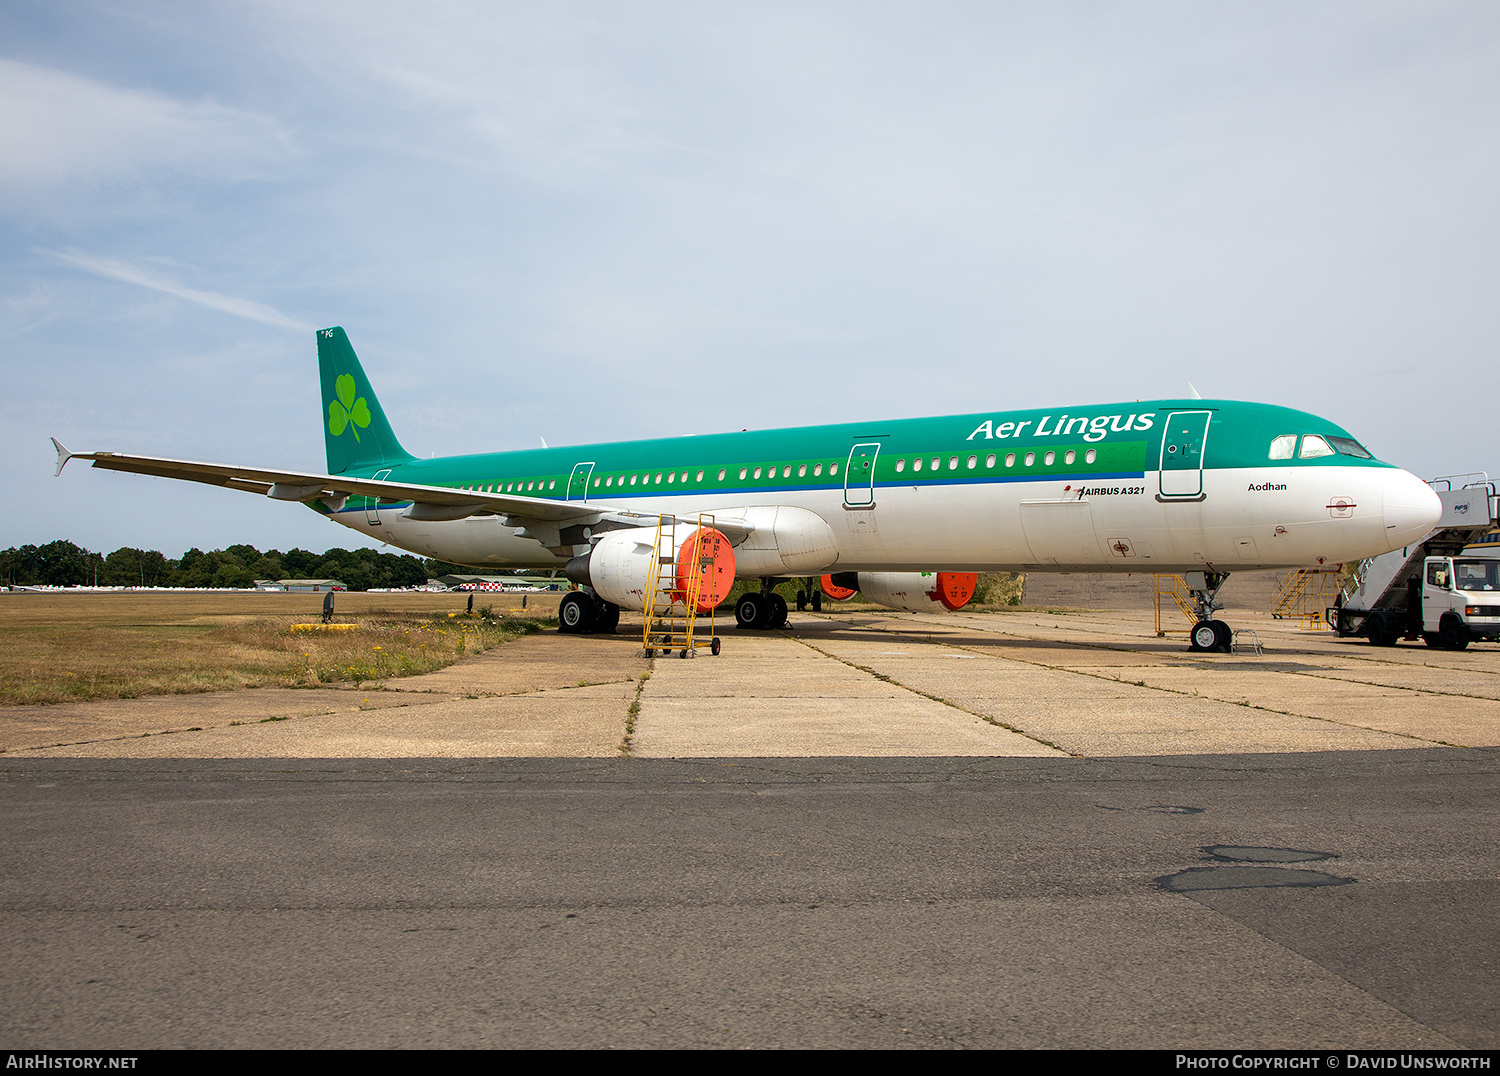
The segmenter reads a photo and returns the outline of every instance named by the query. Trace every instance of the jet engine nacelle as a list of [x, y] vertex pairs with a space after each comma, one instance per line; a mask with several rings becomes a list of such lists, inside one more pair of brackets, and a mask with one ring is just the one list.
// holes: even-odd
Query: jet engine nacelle
[[[603, 599], [628, 610], [644, 610], [657, 533], [655, 526], [611, 531], [602, 536], [588, 554], [572, 559], [564, 570], [570, 580], [590, 586]], [[735, 555], [729, 539], [716, 529], [678, 526], [676, 543], [662, 551], [671, 560], [662, 563], [659, 587], [670, 594], [679, 611], [686, 602], [693, 574], [698, 575], [696, 608], [699, 613], [710, 611], [725, 600], [735, 580]]]
[[[977, 573], [932, 572], [872, 573], [859, 572], [856, 576], [858, 591], [869, 601], [892, 608], [915, 612], [956, 611], [968, 603], [976, 590]], [[828, 577], [830, 582], [848, 582], [837, 577]]]
[[745, 576], [805, 576], [824, 571], [838, 560], [838, 547], [831, 527], [821, 516], [807, 509], [788, 506], [757, 506], [734, 511], [733, 515], [752, 526], [751, 534], [735, 550], [739, 572]]

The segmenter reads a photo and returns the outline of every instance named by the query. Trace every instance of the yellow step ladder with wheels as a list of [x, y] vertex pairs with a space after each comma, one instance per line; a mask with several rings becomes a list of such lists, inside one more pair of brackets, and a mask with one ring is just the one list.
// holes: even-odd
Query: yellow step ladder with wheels
[[701, 647], [718, 656], [721, 648], [715, 613], [720, 590], [727, 590], [720, 579], [721, 558], [728, 554], [730, 582], [733, 575], [733, 562], [726, 538], [714, 528], [714, 516], [701, 514], [693, 524], [668, 515], [659, 516], [646, 586], [643, 631], [643, 655], [652, 658], [659, 649], [665, 656], [676, 650], [682, 658], [694, 657]]

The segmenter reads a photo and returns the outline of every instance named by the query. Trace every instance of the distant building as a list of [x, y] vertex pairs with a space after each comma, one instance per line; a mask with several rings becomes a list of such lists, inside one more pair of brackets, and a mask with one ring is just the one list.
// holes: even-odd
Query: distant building
[[347, 590], [347, 585], [336, 579], [283, 579], [279, 580], [255, 580], [256, 590], [312, 593]]
[[443, 576], [434, 581], [446, 586], [451, 590], [461, 592], [497, 592], [501, 591], [524, 592], [557, 588], [555, 581], [548, 577], [509, 575], [504, 576], [451, 574]]

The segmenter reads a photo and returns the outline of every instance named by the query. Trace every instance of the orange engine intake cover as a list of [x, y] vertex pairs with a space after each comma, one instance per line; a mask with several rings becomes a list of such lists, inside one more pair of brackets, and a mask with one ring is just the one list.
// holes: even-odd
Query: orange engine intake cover
[[977, 573], [964, 573], [938, 572], [937, 577], [937, 585], [932, 594], [948, 611], [956, 611], [971, 601], [977, 586]]
[[700, 613], [711, 611], [726, 599], [735, 581], [735, 559], [732, 546], [727, 537], [713, 528], [701, 527], [684, 541], [679, 551], [674, 598], [685, 602], [691, 572], [699, 572], [699, 589], [695, 610]]
[[827, 597], [837, 601], [844, 601], [854, 596], [858, 591], [833, 584], [831, 574], [823, 574], [820, 579], [820, 588]]

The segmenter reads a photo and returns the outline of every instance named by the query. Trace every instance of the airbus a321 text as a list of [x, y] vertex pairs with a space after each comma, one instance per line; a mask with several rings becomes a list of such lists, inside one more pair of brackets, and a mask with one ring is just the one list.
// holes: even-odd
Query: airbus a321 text
[[[1312, 414], [1272, 405], [1203, 399], [1165, 400], [844, 424], [420, 459], [405, 451], [393, 432], [342, 328], [317, 331], [327, 472], [296, 472], [99, 452], [73, 455], [56, 442], [59, 474], [68, 458], [89, 459], [98, 468], [191, 480], [303, 503], [355, 531], [421, 555], [482, 568], [561, 568], [580, 587], [564, 596], [559, 622], [565, 631], [613, 630], [621, 608], [641, 609], [660, 518], [683, 520], [678, 541], [713, 539], [721, 578], [701, 592], [700, 605], [722, 602], [734, 577], [761, 580], [735, 607], [741, 628], [770, 628], [785, 623], [786, 602], [771, 588], [787, 578], [821, 576], [817, 598], [862, 592], [874, 602], [917, 611], [959, 608], [973, 592], [973, 573], [988, 571], [1186, 573], [1198, 607], [1193, 649], [1228, 651], [1232, 632], [1215, 614], [1217, 589], [1232, 570], [1331, 566], [1421, 541], [1440, 517], [1439, 499], [1420, 478], [1375, 458], [1344, 429]], [[710, 516], [714, 536], [695, 525]]]

